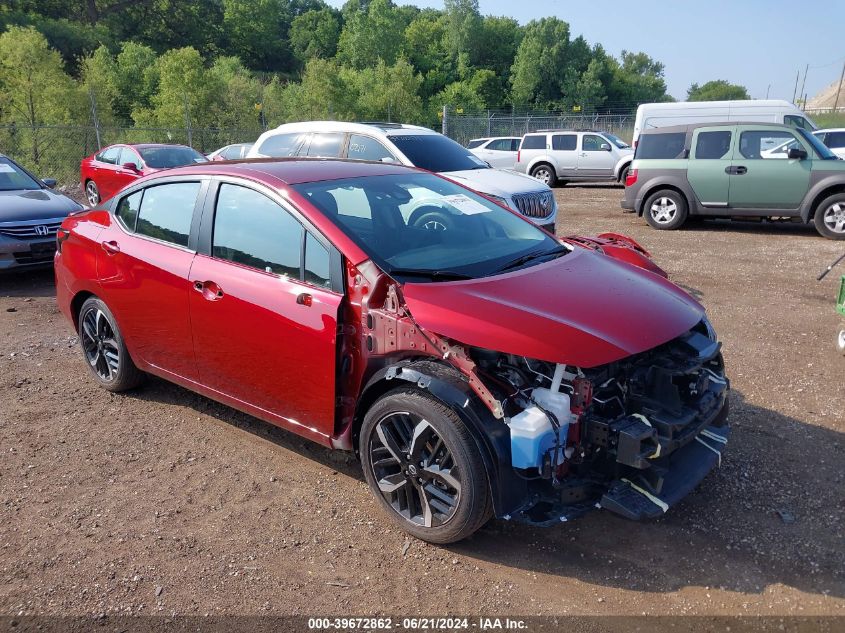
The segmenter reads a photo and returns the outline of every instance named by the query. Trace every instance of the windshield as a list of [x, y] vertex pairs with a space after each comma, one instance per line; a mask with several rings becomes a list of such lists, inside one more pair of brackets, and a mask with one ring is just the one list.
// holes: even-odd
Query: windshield
[[489, 165], [456, 142], [440, 134], [422, 134], [420, 135], [389, 135], [388, 137], [396, 146], [411, 162], [414, 166], [434, 172], [447, 172], [477, 169], [488, 169]]
[[207, 158], [195, 150], [189, 147], [150, 147], [138, 149], [146, 165], [153, 168], [169, 168], [204, 162], [208, 160]]
[[813, 148], [822, 159], [827, 160], [838, 160], [838, 156], [834, 153], [815, 136], [802, 128], [796, 128], [797, 133], [801, 135]]
[[36, 190], [41, 188], [39, 183], [8, 158], [0, 156], [0, 191], [27, 190]]
[[343, 230], [385, 271], [401, 280], [426, 281], [481, 277], [493, 274], [526, 255], [544, 254], [562, 248], [558, 242], [529, 222], [464, 188], [431, 174], [409, 172], [405, 174], [367, 177], [299, 184], [293, 187]]
[[603, 133], [604, 136], [620, 149], [625, 149], [631, 147], [620, 138], [612, 134], [607, 133]]

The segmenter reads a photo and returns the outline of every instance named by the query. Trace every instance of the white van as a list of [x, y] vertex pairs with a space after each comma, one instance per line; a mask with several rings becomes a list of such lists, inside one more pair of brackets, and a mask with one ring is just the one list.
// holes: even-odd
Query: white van
[[785, 124], [806, 129], [811, 133], [818, 128], [804, 113], [793, 104], [783, 100], [737, 100], [731, 101], [648, 103], [639, 106], [636, 115], [632, 144], [636, 148], [638, 137], [643, 130], [672, 126], [712, 122], [716, 123], [735, 122], [763, 122]]

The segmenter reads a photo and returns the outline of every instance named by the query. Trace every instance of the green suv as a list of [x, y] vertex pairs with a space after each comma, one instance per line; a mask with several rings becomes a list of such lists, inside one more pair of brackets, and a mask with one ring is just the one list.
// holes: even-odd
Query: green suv
[[691, 216], [731, 218], [781, 218], [806, 223], [813, 222], [820, 235], [832, 239], [845, 239], [845, 164], [813, 135], [803, 129], [774, 124], [707, 124], [666, 127], [643, 131], [638, 140], [633, 162], [628, 174], [622, 208], [643, 215], [651, 226], [657, 229], [677, 229]]

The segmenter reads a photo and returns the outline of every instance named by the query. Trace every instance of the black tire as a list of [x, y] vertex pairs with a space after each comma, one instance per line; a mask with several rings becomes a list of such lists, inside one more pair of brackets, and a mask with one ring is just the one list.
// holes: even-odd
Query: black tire
[[539, 163], [531, 169], [530, 175], [550, 187], [554, 187], [556, 183], [557, 179], [556, 173], [554, 167], [547, 163]]
[[827, 197], [817, 206], [814, 216], [814, 224], [816, 229], [819, 234], [828, 239], [841, 240], [845, 239], [845, 193], [838, 193]]
[[433, 397], [407, 387], [390, 392], [379, 399], [367, 412], [362, 425], [359, 445], [362, 464], [366, 480], [382, 507], [401, 528], [419, 539], [438, 544], [457, 542], [471, 535], [492, 517], [492, 505], [487, 474], [476, 444], [469, 431], [458, 415]]
[[629, 165], [625, 166], [620, 173], [619, 183], [620, 182], [624, 187], [625, 185], [630, 168], [630, 163]]
[[672, 230], [680, 228], [688, 218], [688, 207], [684, 196], [675, 190], [666, 189], [658, 191], [649, 196], [643, 207], [643, 213], [649, 225], [658, 230]]
[[841, 329], [838, 334], [836, 345], [838, 350], [840, 354], [845, 355], [845, 329]]
[[93, 180], [87, 180], [84, 186], [86, 198], [91, 206], [97, 205], [101, 199], [100, 195], [99, 190], [96, 184]]
[[83, 304], [79, 312], [78, 321], [79, 339], [86, 365], [100, 386], [112, 392], [118, 392], [131, 389], [139, 385], [143, 379], [143, 374], [135, 365], [130, 356], [114, 317], [104, 302], [97, 297], [90, 297]]

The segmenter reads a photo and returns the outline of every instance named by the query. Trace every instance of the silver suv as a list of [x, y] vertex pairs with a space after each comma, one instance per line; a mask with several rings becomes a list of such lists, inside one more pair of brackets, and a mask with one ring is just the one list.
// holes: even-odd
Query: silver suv
[[514, 169], [518, 172], [528, 174], [550, 186], [571, 181], [602, 181], [623, 182], [634, 150], [620, 138], [610, 133], [593, 130], [541, 130], [523, 136]]

